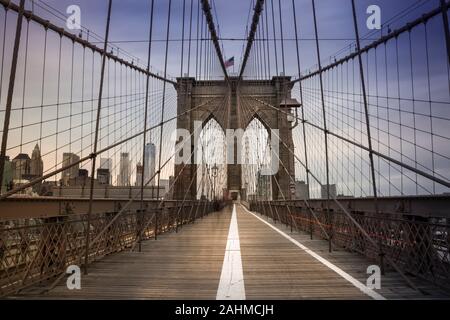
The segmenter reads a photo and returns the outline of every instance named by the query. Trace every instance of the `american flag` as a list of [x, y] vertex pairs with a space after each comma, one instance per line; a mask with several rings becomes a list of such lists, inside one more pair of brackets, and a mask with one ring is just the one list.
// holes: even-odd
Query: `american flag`
[[225, 67], [228, 68], [232, 66], [234, 66], [234, 57], [231, 58], [225, 62]]

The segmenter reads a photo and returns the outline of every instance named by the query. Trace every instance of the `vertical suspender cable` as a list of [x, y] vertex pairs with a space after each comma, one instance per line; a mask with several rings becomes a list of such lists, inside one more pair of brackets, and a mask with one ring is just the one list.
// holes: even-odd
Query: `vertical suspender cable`
[[[141, 196], [140, 211], [141, 215], [139, 223], [142, 223], [142, 220], [145, 215], [143, 211], [144, 201], [144, 183], [146, 168], [147, 166], [145, 152], [146, 154], [147, 135], [148, 117], [149, 95], [150, 79], [150, 75], [151, 74], [147, 73], [146, 82], [146, 87], [144, 119], [144, 127], [142, 157], [142, 162], [141, 187]], [[152, 39], [153, 28], [154, 6], [154, 0], [151, 0], [150, 17], [149, 36], [149, 40], [147, 62], [147, 71], [149, 71], [151, 63]], [[138, 249], [141, 253], [141, 247], [142, 233], [138, 224]], [[149, 180], [145, 183], [148, 184]]]
[[276, 76], [278, 76], [278, 61], [277, 48], [276, 33], [275, 18], [274, 9], [273, 0], [271, 0], [272, 17], [273, 33], [274, 50], [275, 54], [274, 58], [275, 58]]
[[183, 8], [182, 13], [183, 17], [182, 18], [182, 32], [181, 51], [181, 68], [180, 77], [183, 77], [184, 65], [184, 43], [185, 37], [184, 39], [185, 33], [185, 18], [186, 4], [186, 0], [183, 0]]
[[[159, 148], [158, 173], [157, 194], [157, 198], [159, 201], [160, 191], [161, 165], [162, 157], [162, 141], [163, 137], [164, 117], [165, 106], [166, 98], [165, 100], [166, 90], [167, 85], [165, 81], [163, 84], [161, 117], [160, 130]], [[166, 35], [165, 58], [164, 74], [164, 78], [166, 78], [167, 74], [168, 57], [169, 41], [170, 32], [171, 12], [171, 6], [172, 0], [169, 0], [168, 9], [167, 31]], [[155, 219], [155, 240], [157, 239], [158, 223], [158, 212], [156, 212]]]
[[320, 50], [318, 34], [317, 20], [316, 13], [315, 0], [312, 0], [312, 6], [314, 22], [315, 37], [317, 57], [319, 71], [319, 79], [321, 99], [323, 117], [324, 129], [325, 154], [326, 168], [326, 179], [327, 201], [327, 210], [329, 221], [329, 226], [330, 230], [329, 235], [329, 251], [332, 252], [332, 244], [333, 230], [332, 232], [333, 225], [331, 220], [330, 203], [330, 184], [329, 161], [328, 138], [328, 133], [326, 117], [326, 113], [324, 96], [323, 79], [323, 72], [321, 64]]
[[[309, 167], [308, 154], [306, 134], [306, 129], [304, 112], [304, 108], [303, 89], [302, 82], [300, 79], [299, 84], [299, 89], [301, 108], [302, 123], [303, 137], [304, 152], [305, 156], [306, 174], [306, 180], [308, 187], [308, 199], [310, 192], [310, 174]], [[299, 77], [301, 78], [301, 73], [300, 54], [299, 50], [298, 31], [297, 20], [296, 13], [295, 0], [292, 0], [293, 13], [294, 19], [295, 37], [296, 43], [297, 65]], [[312, 232], [311, 235], [312, 237]]]
[[43, 123], [43, 117], [44, 107], [43, 109], [44, 102], [45, 82], [46, 59], [47, 55], [47, 45], [48, 29], [45, 29], [44, 42], [43, 66], [42, 73], [42, 79], [41, 94], [40, 123], [39, 136], [40, 134], [39, 141], [39, 146], [42, 153], [42, 143]]
[[193, 0], [191, 0], [190, 5], [190, 22], [189, 33], [189, 37], [188, 56], [188, 62], [187, 71], [188, 77], [190, 77], [190, 73], [191, 55], [191, 47], [192, 35], [193, 11]]
[[272, 76], [271, 75], [271, 65], [270, 56], [269, 37], [269, 24], [268, 15], [267, 2], [264, 3], [265, 13], [265, 19], [266, 37], [266, 41], [265, 39], [267, 53], [268, 65], [268, 77]]
[[[368, 109], [368, 102], [367, 97], [364, 71], [362, 59], [360, 42], [358, 25], [357, 20], [355, 4], [354, 0], [352, 0], [352, 5], [353, 19], [356, 39], [356, 43], [358, 55], [358, 59], [360, 71], [360, 79], [363, 97], [364, 106], [365, 114], [366, 126], [368, 141], [370, 164], [371, 174], [374, 199], [375, 210], [378, 215], [379, 211], [378, 206], [378, 201], [375, 171], [373, 156], [373, 150], [371, 133], [369, 112]], [[383, 274], [384, 272], [384, 266], [383, 257], [382, 242], [379, 243], [379, 248], [380, 266]]]
[[10, 120], [11, 114], [12, 102], [14, 91], [15, 80], [18, 61], [21, 34], [22, 32], [23, 16], [24, 12], [25, 0], [21, 0], [17, 19], [16, 30], [13, 52], [12, 57], [11, 67], [7, 99], [6, 103], [4, 123], [0, 157], [0, 187], [3, 183], [3, 178], [6, 159], [6, 153], [8, 138]]
[[197, 80], [199, 76], [198, 66], [199, 56], [199, 39], [200, 17], [200, 0], [198, 0], [197, 9], [197, 18], [196, 37], [196, 74], [195, 76]]
[[28, 52], [29, 42], [29, 27], [30, 21], [27, 19], [26, 35], [25, 50], [24, 72], [23, 80], [22, 97], [21, 119], [21, 123], [20, 142], [20, 153], [22, 153], [23, 143], [23, 128], [24, 122], [25, 100], [26, 88], [27, 80], [26, 82], [27, 76]]
[[111, 15], [112, 4], [112, 0], [109, 0], [107, 18], [105, 36], [104, 45], [102, 55], [102, 62], [100, 79], [99, 94], [97, 112], [94, 146], [92, 156], [92, 160], [90, 188], [90, 194], [88, 212], [87, 219], [86, 238], [85, 263], [85, 267], [84, 271], [86, 275], [88, 271], [90, 238], [90, 222], [92, 211], [93, 202], [94, 182], [95, 174], [98, 143], [100, 124], [101, 109], [102, 105], [103, 86], [107, 53]]
[[283, 28], [282, 15], [281, 0], [279, 0], [279, 8], [280, 26], [280, 33], [281, 39], [280, 37], [281, 44], [282, 56], [282, 60], [283, 76], [286, 76], [285, 62], [284, 43]]

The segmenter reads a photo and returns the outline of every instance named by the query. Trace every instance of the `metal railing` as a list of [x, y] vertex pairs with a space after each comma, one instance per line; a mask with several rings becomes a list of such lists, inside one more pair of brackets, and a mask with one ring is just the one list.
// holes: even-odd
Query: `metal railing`
[[[89, 245], [89, 264], [110, 254], [133, 248], [137, 241], [154, 238], [156, 234], [173, 231], [178, 231], [180, 227], [208, 214], [214, 209], [212, 203], [208, 201], [186, 201], [182, 206], [177, 202], [167, 202], [158, 209], [149, 209], [141, 213], [139, 210], [130, 210], [123, 213], [110, 225], [117, 212], [102, 213], [92, 214], [89, 225], [89, 231], [87, 231], [87, 214], [79, 214], [38, 218], [0, 221], [0, 296], [12, 295], [27, 287], [41, 283], [47, 284], [65, 273], [68, 266], [72, 265], [85, 266], [84, 256], [86, 249], [86, 232], [90, 232], [90, 239], [97, 239]], [[146, 230], [141, 230], [143, 225]]]
[[[434, 217], [388, 212], [382, 212], [377, 213], [360, 211], [348, 208], [351, 215], [377, 244], [382, 246], [381, 252], [398, 266], [404, 274], [424, 279], [446, 290], [450, 290], [450, 219], [445, 217]], [[332, 208], [333, 214], [329, 215], [322, 201], [308, 200], [309, 208], [304, 201], [251, 201], [251, 210], [267, 216], [286, 225], [290, 226], [293, 230], [302, 231], [310, 234], [311, 238], [315, 237], [329, 239], [327, 233], [332, 234], [333, 245], [362, 255], [374, 261], [379, 260], [380, 248], [367, 239], [345, 213], [337, 207]], [[386, 267], [389, 271], [389, 262]]]

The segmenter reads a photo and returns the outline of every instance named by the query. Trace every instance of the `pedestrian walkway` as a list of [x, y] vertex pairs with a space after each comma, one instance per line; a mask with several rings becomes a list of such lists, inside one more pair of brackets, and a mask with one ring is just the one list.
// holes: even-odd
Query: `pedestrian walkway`
[[91, 265], [89, 275], [82, 277], [82, 290], [68, 290], [64, 280], [54, 288], [45, 294], [23, 294], [18, 298], [65, 299], [186, 299], [190, 300], [215, 299], [225, 300], [262, 299], [339, 299], [432, 298], [433, 294], [425, 297], [409, 288], [401, 280], [398, 275], [390, 273], [383, 289], [377, 292], [366, 287], [364, 279], [369, 276], [362, 271], [365, 265], [369, 266], [371, 262], [346, 251], [327, 252], [327, 243], [321, 239], [310, 240], [308, 236], [297, 232], [291, 233], [289, 229], [279, 224], [274, 224], [261, 216], [248, 210], [239, 203], [183, 227], [180, 231], [161, 235], [157, 241], [151, 240], [143, 243], [142, 252], [123, 252], [111, 255]]

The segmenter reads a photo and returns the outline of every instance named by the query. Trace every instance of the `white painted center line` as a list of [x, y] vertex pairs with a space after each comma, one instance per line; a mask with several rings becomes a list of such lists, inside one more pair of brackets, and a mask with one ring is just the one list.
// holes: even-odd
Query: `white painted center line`
[[224, 260], [222, 269], [221, 276], [216, 298], [218, 300], [246, 300], [243, 271], [241, 257], [239, 235], [236, 210], [236, 206], [233, 205], [232, 217], [231, 219]]
[[387, 299], [372, 289], [369, 288], [359, 281], [338, 267], [319, 255], [285, 233], [256, 215], [243, 206], [244, 210], [251, 214], [287, 239], [293, 243], [308, 254], [323, 264], [338, 274], [357, 288], [367, 295], [376, 300], [385, 300]]

